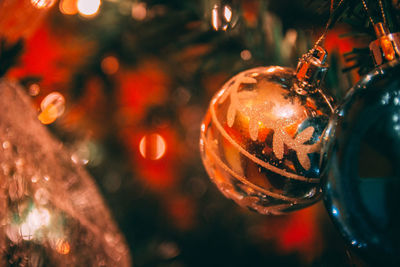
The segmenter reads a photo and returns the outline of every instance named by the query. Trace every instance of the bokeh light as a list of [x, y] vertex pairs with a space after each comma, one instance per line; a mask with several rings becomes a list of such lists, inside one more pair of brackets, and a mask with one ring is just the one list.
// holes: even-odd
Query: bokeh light
[[61, 0], [59, 4], [59, 8], [61, 12], [62, 13], [66, 15], [73, 15], [78, 13], [77, 5], [77, 1], [75, 0]]
[[147, 14], [146, 3], [134, 3], [132, 6], [131, 14], [133, 18], [140, 21], [145, 19]]
[[163, 157], [166, 151], [167, 146], [165, 140], [161, 135], [153, 133], [155, 134], [150, 134], [143, 136], [141, 140], [140, 141], [139, 147], [140, 153], [144, 158], [153, 160], [157, 160]]
[[246, 50], [241, 51], [240, 55], [242, 59], [246, 61], [251, 59], [252, 57], [252, 55], [250, 51], [246, 49]]
[[89, 142], [79, 142], [70, 150], [72, 150], [71, 159], [74, 163], [80, 165], [84, 165], [88, 164], [92, 155], [91, 151], [90, 147], [91, 149], [92, 144]]
[[84, 17], [89, 18], [96, 16], [99, 10], [101, 4], [101, 0], [78, 0], [77, 4], [77, 8], [80, 15]]
[[219, 28], [218, 10], [216, 9], [219, 7], [214, 7], [214, 9], [212, 11], [212, 25], [215, 30], [218, 30]]
[[211, 23], [213, 27], [216, 31], [221, 30], [226, 31], [230, 25], [232, 21], [232, 15], [233, 17], [232, 9], [229, 5], [225, 5], [223, 6], [215, 4], [211, 12]]
[[11, 145], [10, 142], [6, 141], [4, 141], [2, 145], [3, 149], [7, 149], [10, 148]]
[[225, 7], [224, 5], [224, 17], [227, 22], [230, 22], [232, 18], [232, 11], [230, 7], [226, 5]]
[[55, 2], [55, 0], [31, 0], [31, 4], [35, 7], [39, 9], [48, 8], [50, 8]]
[[33, 208], [31, 212], [27, 215], [26, 221], [20, 226], [20, 231], [21, 237], [25, 240], [31, 240], [34, 236], [37, 230], [43, 226], [47, 226], [50, 222], [51, 217], [49, 212], [47, 209], [41, 208]]
[[65, 100], [63, 96], [59, 93], [57, 92], [53, 92], [48, 95], [42, 100], [41, 105], [41, 112], [38, 117], [39, 120], [44, 124], [50, 124], [53, 122], [64, 113], [65, 107]]
[[101, 63], [101, 67], [104, 73], [110, 75], [114, 74], [118, 71], [119, 67], [119, 63], [118, 59], [114, 56], [108, 56], [104, 58]]
[[40, 92], [40, 86], [38, 84], [34, 83], [35, 84], [31, 84], [28, 89], [29, 93], [29, 95], [33, 96], [37, 96]]
[[70, 245], [68, 241], [61, 239], [60, 238], [57, 242], [56, 247], [56, 251], [60, 254], [65, 255], [69, 253], [70, 251]]

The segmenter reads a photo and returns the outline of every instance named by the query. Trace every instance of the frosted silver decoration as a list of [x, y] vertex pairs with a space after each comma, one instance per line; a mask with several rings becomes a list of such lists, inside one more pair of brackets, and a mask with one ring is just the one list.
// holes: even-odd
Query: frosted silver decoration
[[0, 219], [1, 223], [0, 234], [0, 266], [131, 266], [130, 254], [123, 238], [103, 201], [93, 180], [82, 167], [72, 162], [71, 157], [61, 143], [55, 140], [38, 120], [29, 98], [19, 86], [5, 81], [0, 81]]

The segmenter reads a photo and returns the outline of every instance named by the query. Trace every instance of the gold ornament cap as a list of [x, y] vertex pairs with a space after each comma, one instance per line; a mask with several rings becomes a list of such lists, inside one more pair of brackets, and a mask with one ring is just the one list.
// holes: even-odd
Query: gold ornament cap
[[302, 56], [299, 60], [296, 71], [296, 76], [298, 81], [297, 84], [299, 87], [307, 92], [315, 92], [319, 87], [321, 83], [324, 78], [329, 66], [326, 62], [327, 56], [327, 52], [322, 46], [316, 45], [307, 53]]
[[378, 66], [391, 61], [397, 58], [400, 58], [400, 33], [390, 33], [386, 26], [380, 22], [374, 25], [375, 32], [378, 39], [370, 43], [369, 47], [373, 57], [375, 64]]

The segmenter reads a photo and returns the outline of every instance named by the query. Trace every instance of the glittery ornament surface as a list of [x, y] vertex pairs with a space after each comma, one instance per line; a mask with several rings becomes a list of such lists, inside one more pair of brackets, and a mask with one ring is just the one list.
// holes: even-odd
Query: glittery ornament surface
[[16, 85], [2, 80], [0, 84], [0, 199], [0, 214], [1, 218], [0, 239], [0, 266], [131, 266], [129, 251], [122, 236], [119, 232], [94, 183], [89, 175], [79, 166], [73, 163], [70, 156], [59, 142], [52, 138], [45, 128], [38, 120], [27, 95]]
[[204, 164], [211, 178], [218, 187], [227, 197], [231, 198], [239, 204], [262, 213], [272, 213], [277, 214], [306, 206], [318, 200], [320, 194], [319, 163], [320, 137], [325, 128], [332, 109], [328, 97], [319, 90], [312, 94], [305, 93], [296, 84], [295, 72], [291, 68], [273, 67], [261, 67], [242, 72], [235, 76], [225, 84], [212, 100], [208, 111], [202, 124], [200, 145]]
[[368, 261], [381, 266], [400, 265], [400, 259], [399, 253], [400, 225], [399, 205], [400, 199], [400, 61], [393, 61], [374, 70], [362, 78], [358, 84], [349, 91], [345, 98], [344, 103], [340, 106], [330, 122], [323, 141], [324, 160], [323, 177], [327, 180], [324, 199], [328, 212], [350, 245], [363, 255]]

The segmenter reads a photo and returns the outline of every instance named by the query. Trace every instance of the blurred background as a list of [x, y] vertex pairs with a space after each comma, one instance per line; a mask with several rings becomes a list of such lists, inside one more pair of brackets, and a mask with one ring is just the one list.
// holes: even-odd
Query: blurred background
[[[202, 165], [198, 145], [200, 124], [211, 98], [230, 77], [243, 70], [257, 66], [279, 65], [295, 67], [299, 56], [310, 49], [323, 30], [329, 15], [329, 1], [275, 0], [266, 1], [256, 0], [143, 0], [2, 0], [0, 4], [0, 31], [3, 35], [0, 72], [8, 79], [18, 81], [32, 98], [40, 120], [70, 150], [72, 161], [85, 166], [92, 176], [127, 242], [135, 265], [142, 266], [339, 266], [356, 264], [359, 260], [348, 251], [345, 243], [332, 224], [321, 202], [309, 208], [282, 216], [265, 216], [243, 209], [224, 197], [210, 181]], [[330, 55], [330, 68], [326, 81], [327, 92], [339, 99], [358, 78], [358, 73], [353, 70], [342, 72], [348, 65], [343, 55], [355, 48], [368, 46], [369, 35], [346, 37], [341, 36], [353, 31], [352, 23], [341, 23], [328, 33], [325, 45]], [[61, 102], [60, 112], [43, 111], [43, 101], [49, 93], [59, 92], [51, 97]]]

